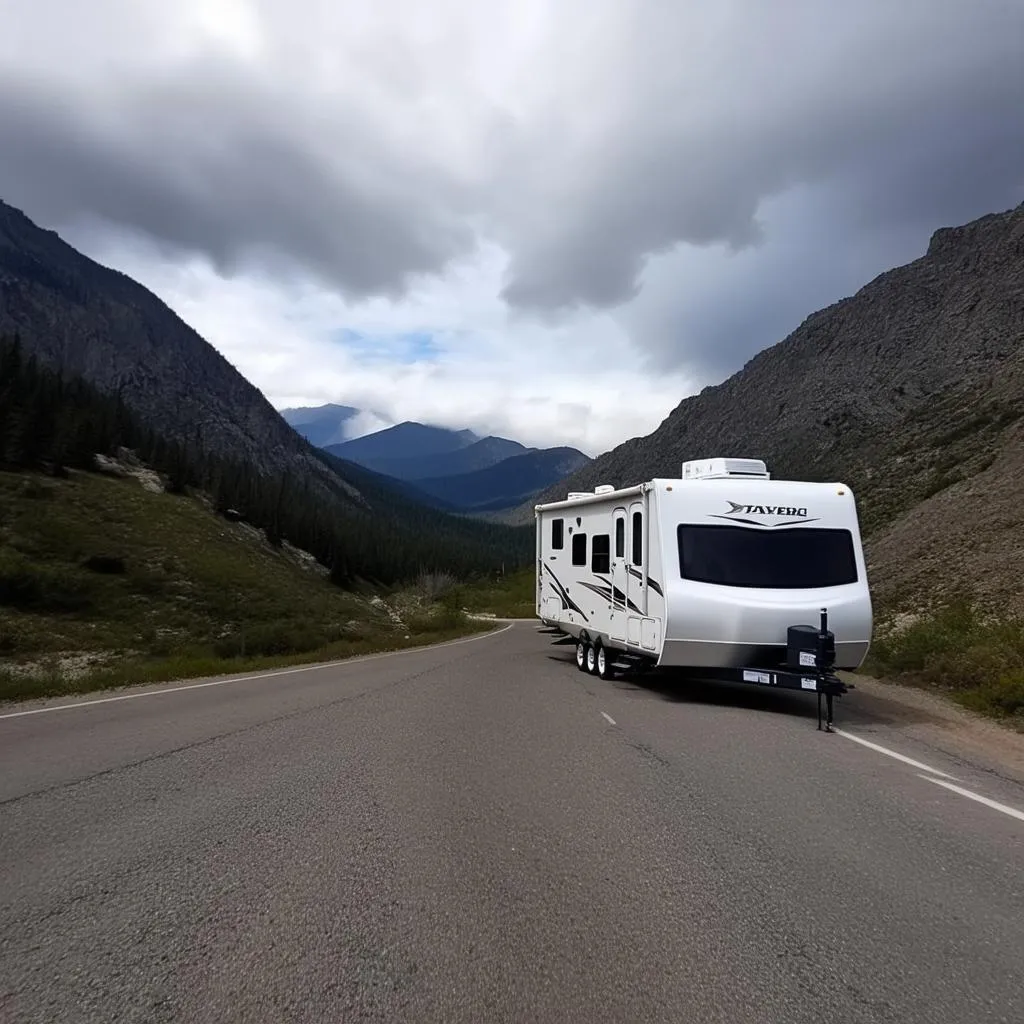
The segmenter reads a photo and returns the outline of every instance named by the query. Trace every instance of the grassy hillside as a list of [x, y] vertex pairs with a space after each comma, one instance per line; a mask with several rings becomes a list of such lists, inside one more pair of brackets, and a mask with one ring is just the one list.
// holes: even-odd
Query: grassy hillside
[[75, 472], [63, 480], [30, 473], [0, 472], [0, 699], [88, 689], [103, 685], [240, 670], [279, 662], [337, 657], [416, 644], [481, 628], [448, 605], [430, 601], [413, 587], [387, 594], [387, 606], [368, 590], [347, 592], [332, 584], [316, 561], [288, 545], [272, 546], [261, 531], [219, 516], [199, 498], [148, 491], [138, 480]]

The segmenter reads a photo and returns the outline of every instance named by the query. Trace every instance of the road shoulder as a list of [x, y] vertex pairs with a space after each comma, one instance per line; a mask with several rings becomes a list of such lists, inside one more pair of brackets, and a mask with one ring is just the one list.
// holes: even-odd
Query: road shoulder
[[990, 772], [1024, 785], [1024, 733], [956, 705], [939, 694], [870, 677], [852, 674], [844, 674], [856, 687], [839, 705], [844, 722], [860, 735], [871, 736], [906, 737], [979, 769]]

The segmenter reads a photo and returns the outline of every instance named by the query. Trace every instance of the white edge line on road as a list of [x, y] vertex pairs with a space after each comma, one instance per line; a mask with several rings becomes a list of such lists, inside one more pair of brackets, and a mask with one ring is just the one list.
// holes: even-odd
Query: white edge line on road
[[985, 797], [966, 789], [920, 773], [918, 777], [952, 791], [1024, 822], [1024, 812], [1018, 810]]
[[610, 725], [615, 726], [616, 724], [615, 720], [609, 715], [605, 712], [601, 710], [601, 715], [605, 718]]
[[887, 748], [840, 729], [833, 727], [834, 733], [866, 747], [942, 778], [954, 781], [960, 781], [953, 776]]
[[165, 687], [138, 693], [127, 694], [0, 714], [0, 720], [17, 718], [40, 714], [94, 706], [98, 705], [237, 683], [364, 663], [390, 657], [433, 650], [480, 640], [499, 635], [513, 628], [513, 622], [501, 629], [437, 644], [361, 656], [353, 658], [269, 671], [246, 676], [235, 676], [204, 682], [172, 687]]

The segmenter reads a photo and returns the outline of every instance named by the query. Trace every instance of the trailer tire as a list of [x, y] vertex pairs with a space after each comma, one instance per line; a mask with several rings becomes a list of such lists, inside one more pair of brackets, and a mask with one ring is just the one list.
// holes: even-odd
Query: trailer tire
[[611, 658], [608, 652], [604, 646], [600, 645], [597, 649], [596, 656], [596, 674], [603, 680], [613, 679], [614, 671]]
[[582, 635], [577, 641], [576, 650], [576, 665], [579, 671], [585, 671], [587, 664], [587, 657], [589, 645]]
[[588, 645], [586, 656], [586, 671], [590, 674], [597, 675], [597, 655], [600, 648], [600, 643]]

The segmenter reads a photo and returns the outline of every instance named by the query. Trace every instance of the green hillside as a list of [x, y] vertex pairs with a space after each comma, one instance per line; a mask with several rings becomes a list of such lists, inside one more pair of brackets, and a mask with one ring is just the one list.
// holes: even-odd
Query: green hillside
[[72, 470], [64, 479], [24, 472], [0, 472], [0, 699], [94, 688], [101, 685], [228, 672], [287, 661], [324, 659], [421, 643], [482, 628], [441, 602], [430, 602], [412, 586], [387, 593], [387, 607], [366, 588], [347, 591], [335, 586], [314, 559], [287, 544], [272, 545], [260, 529], [222, 517], [201, 497], [161, 493], [143, 485], [156, 474], [128, 465], [128, 479]]

